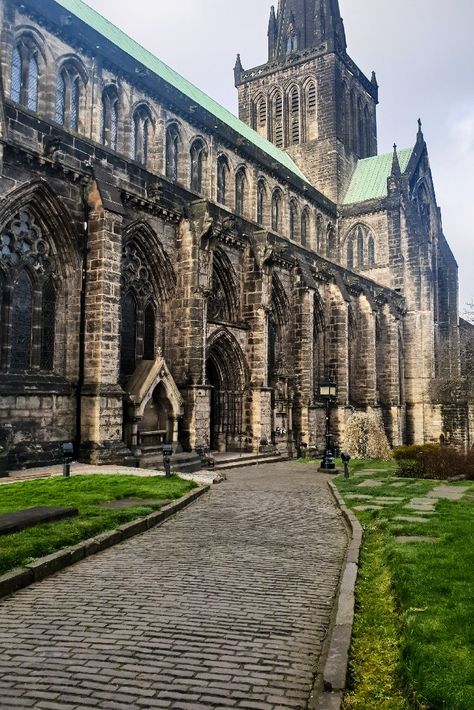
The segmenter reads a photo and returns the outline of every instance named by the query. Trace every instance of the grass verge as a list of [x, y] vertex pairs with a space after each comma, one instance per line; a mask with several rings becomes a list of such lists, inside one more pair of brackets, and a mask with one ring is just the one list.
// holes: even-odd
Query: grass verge
[[130, 508], [113, 510], [100, 507], [105, 502], [127, 498], [167, 500], [180, 498], [197, 485], [193, 482], [182, 480], [175, 476], [169, 478], [159, 477], [141, 478], [133, 476], [86, 475], [72, 477], [68, 479], [58, 478], [11, 484], [0, 487], [0, 514], [40, 506], [63, 507], [76, 507], [79, 511], [79, 516], [73, 519], [39, 525], [15, 534], [0, 536], [0, 574], [28, 563], [39, 557], [47, 555], [148, 514], [161, 507], [159, 501], [156, 505], [143, 504]]
[[[382, 510], [355, 511], [365, 530], [356, 595], [357, 601], [350, 669], [351, 686], [344, 700], [344, 710], [474, 710], [474, 599], [472, 593], [474, 581], [474, 487], [460, 502], [441, 500], [426, 523], [396, 521], [397, 516], [410, 517], [410, 512], [405, 506], [413, 498], [423, 496], [440, 484], [433, 481], [413, 479], [395, 480], [390, 465], [385, 468], [374, 462], [358, 462], [350, 471], [358, 475], [346, 482], [341, 476], [335, 482], [350, 508], [376, 503], [378, 498], [401, 498], [401, 501], [386, 502]], [[437, 542], [413, 542], [402, 546], [395, 538], [400, 535], [435, 537]], [[383, 485], [360, 487], [361, 481], [372, 478], [382, 481]], [[423, 514], [410, 511], [414, 518]], [[352, 496], [371, 496], [370, 500]]]

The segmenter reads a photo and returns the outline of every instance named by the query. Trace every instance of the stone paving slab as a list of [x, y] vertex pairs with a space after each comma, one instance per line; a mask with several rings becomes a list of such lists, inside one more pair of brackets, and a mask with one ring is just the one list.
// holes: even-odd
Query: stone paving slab
[[355, 506], [354, 508], [355, 510], [363, 512], [368, 511], [375, 511], [379, 510], [379, 511], [384, 509], [383, 506], [371, 505], [363, 505], [359, 506]]
[[361, 482], [358, 487], [361, 488], [370, 488], [379, 487], [383, 486], [386, 482], [387, 481], [383, 481], [374, 479], [368, 479]]
[[141, 710], [161, 707], [206, 710], [218, 707], [266, 709], [283, 708], [306, 709], [316, 665], [327, 630], [347, 541], [345, 526], [323, 478], [297, 464], [283, 463], [245, 469], [229, 474], [229, 480], [163, 526], [84, 561], [2, 601], [0, 609], [0, 707], [71, 710], [83, 710], [87, 708]]
[[394, 538], [398, 544], [407, 544], [419, 542], [423, 542], [434, 543], [439, 542], [439, 538], [424, 536], [398, 536]]
[[414, 523], [419, 523], [421, 524], [430, 522], [429, 518], [427, 518], [416, 516], [396, 516], [392, 519], [395, 521]]
[[442, 485], [437, 487], [428, 493], [428, 498], [444, 499], [448, 500], [455, 501], [461, 500], [467, 491], [469, 491], [469, 487], [453, 486]]

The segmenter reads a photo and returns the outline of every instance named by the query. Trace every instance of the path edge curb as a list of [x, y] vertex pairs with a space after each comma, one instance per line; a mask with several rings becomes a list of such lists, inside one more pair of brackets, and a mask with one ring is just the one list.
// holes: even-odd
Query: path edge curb
[[362, 526], [355, 515], [346, 505], [335, 484], [328, 480], [328, 487], [349, 528], [350, 538], [343, 567], [335, 608], [335, 621], [331, 628], [327, 645], [328, 650], [320, 674], [322, 681], [323, 688], [314, 706], [315, 710], [340, 710], [347, 684], [347, 678], [355, 609], [355, 590], [359, 567], [359, 563], [363, 534]]
[[85, 540], [71, 547], [65, 548], [48, 556], [42, 557], [23, 567], [12, 570], [0, 576], [0, 600], [14, 593], [46, 578], [80, 561], [132, 538], [148, 530], [158, 527], [174, 515], [193, 503], [210, 490], [211, 485], [204, 485], [189, 492], [179, 499], [150, 514], [146, 517], [140, 518]]

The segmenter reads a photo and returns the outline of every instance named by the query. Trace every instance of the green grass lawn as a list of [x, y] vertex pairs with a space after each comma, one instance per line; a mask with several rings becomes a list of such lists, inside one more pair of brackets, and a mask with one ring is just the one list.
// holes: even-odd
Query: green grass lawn
[[182, 480], [175, 476], [170, 478], [158, 477], [143, 478], [123, 475], [86, 475], [67, 478], [57, 478], [12, 484], [0, 486], [0, 514], [35, 507], [76, 507], [79, 511], [79, 516], [71, 519], [37, 526], [14, 534], [0, 536], [0, 574], [27, 563], [37, 558], [51, 553], [148, 514], [161, 507], [159, 503], [151, 506], [147, 504], [125, 509], [106, 509], [98, 507], [105, 502], [127, 498], [167, 500], [180, 498], [197, 484]]
[[[474, 710], [474, 485], [463, 482], [455, 485], [471, 485], [471, 491], [459, 502], [440, 500], [428, 523], [402, 522], [393, 520], [396, 515], [411, 515], [404, 507], [411, 498], [423, 496], [440, 483], [407, 478], [394, 484], [395, 465], [376, 462], [352, 462], [351, 473], [357, 475], [346, 482], [341, 476], [335, 482], [350, 508], [372, 502], [350, 499], [350, 495], [362, 495], [403, 497], [403, 501], [387, 506], [381, 511], [355, 511], [364, 528], [364, 538], [357, 590], [356, 615], [350, 667], [351, 688], [345, 698], [343, 710]], [[436, 542], [420, 542], [401, 545], [394, 538], [400, 535], [418, 535], [439, 538]], [[385, 479], [384, 485], [376, 488], [358, 488], [364, 478]], [[371, 469], [382, 469], [375, 474]], [[415, 517], [424, 514], [412, 512]]]

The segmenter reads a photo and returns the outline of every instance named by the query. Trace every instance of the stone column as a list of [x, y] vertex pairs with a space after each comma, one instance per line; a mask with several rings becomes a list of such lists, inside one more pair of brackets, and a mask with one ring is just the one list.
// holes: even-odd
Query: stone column
[[314, 399], [314, 292], [303, 284], [298, 284], [296, 290], [294, 348], [294, 353], [297, 406], [295, 410], [295, 419], [294, 423], [295, 429], [300, 435], [300, 443], [310, 444], [310, 424], [309, 409]]
[[118, 382], [120, 349], [119, 336], [120, 310], [120, 283], [122, 248], [121, 230], [123, 217], [104, 208], [96, 182], [92, 182], [89, 193], [89, 234], [87, 268], [87, 290], [85, 296], [85, 340], [84, 381], [81, 392], [81, 455], [94, 463], [123, 463], [130, 454], [122, 440], [123, 420], [123, 391]]

